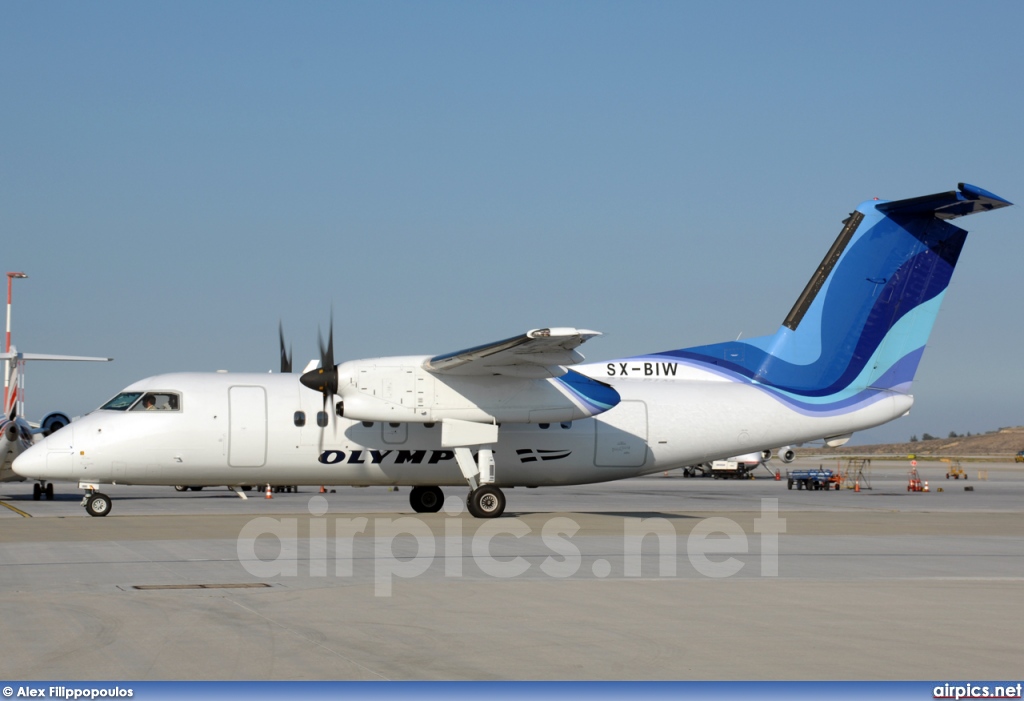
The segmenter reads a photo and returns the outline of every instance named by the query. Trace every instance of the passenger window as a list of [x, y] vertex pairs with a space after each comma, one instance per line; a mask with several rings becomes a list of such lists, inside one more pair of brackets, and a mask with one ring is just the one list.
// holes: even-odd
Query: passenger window
[[317, 414], [317, 425], [322, 428], [328, 427], [328, 413], [320, 410]]
[[305, 412], [301, 411], [296, 411], [294, 414], [294, 425], [298, 427], [303, 427], [306, 422]]

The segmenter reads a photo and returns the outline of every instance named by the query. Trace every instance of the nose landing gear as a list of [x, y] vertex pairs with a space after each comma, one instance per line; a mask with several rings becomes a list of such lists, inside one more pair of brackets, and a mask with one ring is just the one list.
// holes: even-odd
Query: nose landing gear
[[45, 495], [47, 500], [54, 500], [54, 491], [53, 484], [48, 482], [39, 482], [33, 485], [33, 500], [38, 501]]
[[86, 489], [86, 493], [82, 500], [82, 504], [90, 516], [99, 517], [106, 516], [110, 511], [112, 507], [112, 501], [108, 496], [97, 491], [98, 485], [90, 484], [80, 483], [80, 488]]

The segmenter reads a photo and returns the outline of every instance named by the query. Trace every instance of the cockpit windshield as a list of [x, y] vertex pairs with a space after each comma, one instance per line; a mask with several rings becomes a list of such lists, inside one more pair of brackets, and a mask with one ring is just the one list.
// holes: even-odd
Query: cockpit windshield
[[126, 411], [180, 411], [180, 395], [173, 392], [123, 392], [112, 399], [99, 409], [103, 410]]
[[142, 394], [142, 392], [122, 392], [100, 407], [101, 410], [126, 411]]

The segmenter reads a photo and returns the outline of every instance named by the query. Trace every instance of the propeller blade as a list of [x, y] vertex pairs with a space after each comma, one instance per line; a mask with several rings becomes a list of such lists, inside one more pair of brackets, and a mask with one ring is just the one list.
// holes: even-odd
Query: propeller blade
[[286, 353], [285, 344], [285, 339], [283, 333], [283, 325], [279, 320], [280, 359], [281, 373], [292, 373], [292, 358], [291, 347]]
[[[300, 376], [300, 382], [305, 386], [322, 394], [322, 412], [327, 416], [327, 424], [333, 427], [335, 423], [331, 417], [332, 412], [328, 413], [328, 408], [338, 391], [338, 374], [334, 359], [333, 336], [333, 309], [332, 309], [328, 341], [325, 347], [321, 329], [318, 328], [318, 343], [321, 356], [320, 367], [307, 372]], [[326, 426], [321, 426], [319, 441], [319, 451], [323, 452], [324, 435]]]

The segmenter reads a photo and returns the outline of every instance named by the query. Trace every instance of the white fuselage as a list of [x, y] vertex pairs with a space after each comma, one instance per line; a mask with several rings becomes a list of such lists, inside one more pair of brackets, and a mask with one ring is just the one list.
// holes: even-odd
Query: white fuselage
[[[165, 485], [466, 485], [452, 449], [441, 447], [441, 423], [362, 422], [331, 415], [327, 428], [317, 426], [316, 414], [323, 409], [321, 395], [302, 386], [294, 374], [183, 373], [154, 376], [131, 385], [128, 390], [176, 392], [181, 399], [176, 411], [94, 411], [28, 449], [13, 468], [25, 478], [102, 483]], [[494, 446], [496, 487], [564, 485], [607, 481], [695, 464], [779, 445], [786, 445], [870, 428], [905, 414], [914, 400], [908, 395], [884, 391], [855, 411], [836, 416], [810, 416], [796, 412], [756, 387], [709, 376], [664, 379], [608, 377], [604, 364], [579, 367], [579, 371], [611, 384], [623, 400], [616, 407], [593, 418], [553, 423], [503, 423]], [[304, 414], [305, 425], [297, 425], [296, 412]]]

